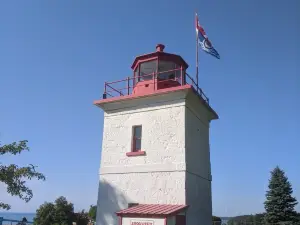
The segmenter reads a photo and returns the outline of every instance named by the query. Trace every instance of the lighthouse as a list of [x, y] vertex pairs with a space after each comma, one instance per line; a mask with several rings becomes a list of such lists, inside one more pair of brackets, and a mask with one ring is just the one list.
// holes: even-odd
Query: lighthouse
[[212, 225], [212, 208], [211, 185], [212, 179], [210, 157], [209, 132], [210, 122], [219, 118], [217, 114], [212, 108], [209, 99], [191, 76], [187, 73], [188, 65], [181, 56], [165, 52], [165, 45], [158, 44], [154, 52], [136, 57], [132, 65], [132, 75], [119, 81], [105, 82], [103, 99], [94, 101], [95, 106], [100, 107], [104, 112], [103, 138], [102, 145], [97, 210], [97, 225]]

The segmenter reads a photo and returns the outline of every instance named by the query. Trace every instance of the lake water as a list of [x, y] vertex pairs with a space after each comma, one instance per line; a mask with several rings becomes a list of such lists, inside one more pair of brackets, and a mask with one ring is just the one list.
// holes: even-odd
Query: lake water
[[[0, 217], [3, 217], [5, 219], [18, 220], [22, 220], [24, 216], [25, 218], [26, 216], [27, 221], [32, 222], [33, 222], [34, 216], [35, 218], [35, 213], [12, 213], [4, 212], [0, 212]], [[5, 222], [3, 223], [5, 224], [9, 224], [11, 223]], [[12, 223], [15, 224], [17, 223]]]

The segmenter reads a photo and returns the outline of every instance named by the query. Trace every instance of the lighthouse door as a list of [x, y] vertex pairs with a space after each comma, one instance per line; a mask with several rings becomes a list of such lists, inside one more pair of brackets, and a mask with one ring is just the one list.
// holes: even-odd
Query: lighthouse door
[[186, 225], [186, 216], [184, 215], [176, 215], [176, 224], [174, 225]]

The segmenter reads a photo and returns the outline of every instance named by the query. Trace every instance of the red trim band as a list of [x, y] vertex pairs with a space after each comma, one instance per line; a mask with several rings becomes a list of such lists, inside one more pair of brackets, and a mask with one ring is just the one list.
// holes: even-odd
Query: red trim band
[[141, 156], [146, 155], [146, 152], [144, 151], [138, 151], [134, 152], [128, 152], [127, 151], [126, 156]]

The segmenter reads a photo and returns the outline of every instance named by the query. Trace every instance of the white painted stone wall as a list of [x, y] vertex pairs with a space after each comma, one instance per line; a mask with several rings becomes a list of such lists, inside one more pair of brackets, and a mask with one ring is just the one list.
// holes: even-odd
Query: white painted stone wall
[[134, 202], [142, 204], [184, 204], [185, 200], [185, 193], [181, 190], [185, 189], [185, 172], [150, 172], [148, 173], [134, 173], [124, 174], [117, 176], [113, 174], [105, 175], [101, 175], [101, 181], [108, 183], [123, 194], [126, 198], [127, 202]]
[[[117, 174], [108, 174], [100, 176], [100, 185], [98, 196], [98, 207], [97, 224], [106, 225], [117, 225], [118, 223], [115, 212], [128, 207], [128, 203], [155, 204], [185, 204], [185, 172], [151, 172], [147, 173], [139, 173]], [[104, 223], [100, 223], [101, 220]]]
[[[185, 137], [184, 133], [185, 113], [185, 106], [182, 100], [154, 103], [136, 107], [105, 113], [101, 162], [100, 173], [100, 186], [111, 189], [110, 193], [106, 193], [99, 187], [98, 202], [98, 206], [97, 225], [117, 225], [118, 223], [115, 212], [121, 209], [127, 208], [128, 203], [165, 204], [185, 204]], [[127, 157], [126, 153], [131, 151], [132, 125], [142, 125], [142, 150], [146, 152], [146, 156]], [[102, 213], [109, 210], [112, 213]]]
[[131, 225], [137, 223], [138, 225], [138, 222], [144, 223], [146, 222], [152, 225], [165, 225], [164, 223], [164, 219], [162, 218], [130, 218], [124, 217], [122, 220], [122, 225]]
[[207, 122], [202, 120], [200, 116], [195, 113], [188, 107], [186, 107], [186, 121], [185, 132], [186, 136], [185, 139], [186, 153], [187, 151], [186, 158], [186, 166], [188, 171], [197, 175], [204, 178], [204, 179], [211, 180], [210, 160], [209, 143], [209, 128]]
[[200, 106], [190, 101], [187, 103], [191, 103], [186, 105], [185, 119], [186, 119], [185, 129], [186, 137], [185, 136], [186, 156], [186, 203], [190, 206], [187, 212], [187, 225], [195, 225], [199, 224], [208, 225], [212, 224], [211, 181], [211, 172], [209, 144], [209, 123], [204, 111], [194, 106]]
[[186, 204], [190, 206], [187, 212], [187, 225], [212, 225], [212, 214], [211, 191], [211, 182], [208, 181], [195, 175], [191, 174], [187, 172], [186, 177]]
[[[173, 171], [174, 168], [185, 169], [181, 167], [185, 164], [184, 128], [185, 118], [184, 120], [185, 107], [183, 102], [172, 102], [145, 107], [145, 106], [133, 109], [126, 109], [121, 112], [111, 113], [105, 113], [103, 135], [102, 153], [101, 162], [100, 174], [125, 172], [133, 166], [135, 171], [140, 171], [144, 165], [147, 167], [145, 172], [158, 169]], [[142, 150], [146, 152], [146, 157], [127, 157], [126, 153], [131, 151], [132, 129], [133, 125], [142, 125]]]
[[[161, 96], [149, 99], [137, 99], [137, 103], [131, 102], [126, 106], [123, 101], [119, 106], [115, 103], [110, 107], [114, 110], [106, 110], [104, 121], [102, 152], [101, 159], [97, 217], [97, 225], [117, 225], [118, 221], [115, 212], [128, 207], [128, 203], [163, 204], [191, 204], [187, 217], [187, 225], [211, 225], [210, 176], [209, 145], [208, 131], [209, 127], [208, 116], [203, 108], [195, 107], [193, 101], [185, 100], [186, 96], [175, 94], [165, 98]], [[131, 151], [132, 125], [142, 125], [142, 150], [146, 152], [146, 156], [127, 157], [126, 153]], [[191, 175], [194, 172], [197, 176]]]

